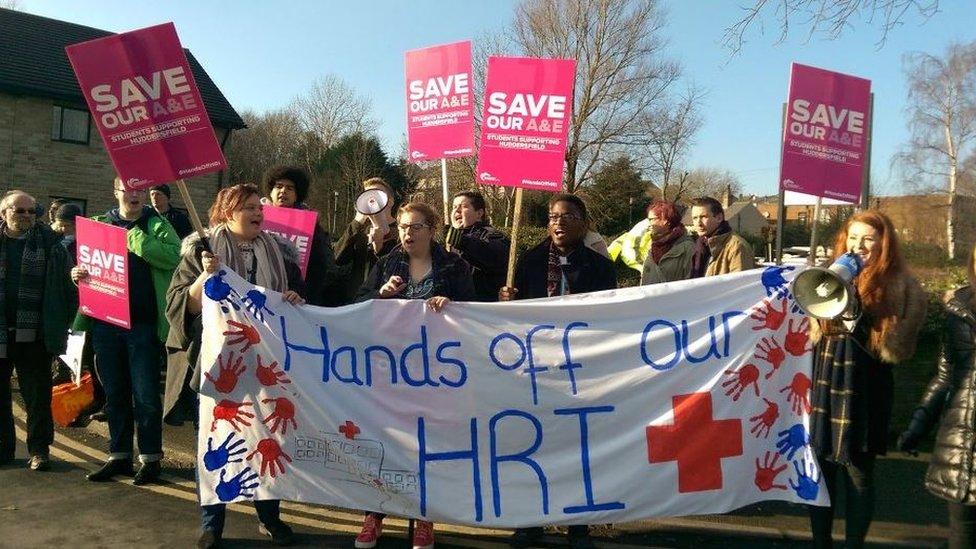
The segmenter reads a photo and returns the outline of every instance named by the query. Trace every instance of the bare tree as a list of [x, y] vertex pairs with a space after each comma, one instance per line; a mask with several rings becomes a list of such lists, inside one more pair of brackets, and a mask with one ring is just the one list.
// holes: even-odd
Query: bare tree
[[632, 145], [640, 135], [640, 118], [667, 99], [669, 91], [681, 74], [677, 63], [663, 57], [665, 42], [661, 32], [666, 20], [657, 0], [524, 0], [516, 9], [510, 36], [522, 54], [534, 57], [572, 58], [577, 60], [574, 107], [568, 137], [565, 185], [567, 192], [573, 192], [592, 177], [592, 172], [604, 153]]
[[247, 129], [233, 133], [226, 154], [228, 160], [231, 183], [258, 183], [264, 171], [272, 165], [299, 161], [298, 154], [301, 137], [301, 131], [296, 117], [289, 109], [283, 109], [258, 115], [252, 111], [245, 111], [241, 113]]
[[877, 43], [878, 48], [883, 46], [889, 33], [903, 22], [907, 15], [914, 12], [926, 20], [938, 12], [939, 0], [753, 0], [752, 5], [742, 6], [743, 16], [726, 29], [722, 39], [723, 44], [734, 54], [740, 51], [745, 42], [745, 35], [752, 25], [758, 24], [762, 32], [764, 17], [771, 11], [779, 27], [779, 43], [786, 39], [794, 25], [808, 28], [808, 39], [819, 33], [823, 33], [830, 39], [834, 39], [853, 26], [852, 20], [867, 18], [867, 24], [879, 27], [881, 35]]
[[21, 6], [19, 0], [0, 0], [0, 8], [5, 9], [16, 10], [20, 10]]
[[726, 194], [730, 194], [732, 200], [742, 192], [742, 185], [738, 175], [729, 170], [709, 167], [699, 167], [683, 173], [681, 189], [675, 189], [670, 200], [688, 200], [705, 196], [709, 196], [722, 201]]
[[663, 195], [667, 197], [670, 191], [680, 195], [684, 177], [679, 172], [677, 181], [672, 181], [672, 176], [693, 143], [694, 137], [701, 126], [702, 120], [698, 108], [705, 94], [701, 91], [690, 86], [685, 94], [676, 104], [665, 103], [646, 113], [639, 119], [643, 132], [638, 149], [644, 153], [637, 156], [643, 160], [642, 167], [662, 190]]
[[311, 142], [307, 142], [304, 148], [305, 164], [311, 167], [318, 156], [345, 136], [357, 133], [370, 134], [375, 133], [377, 124], [372, 115], [372, 103], [370, 99], [361, 95], [340, 77], [334, 74], [329, 74], [313, 83], [309, 90], [292, 101], [289, 108], [295, 114], [302, 130], [315, 137]]
[[946, 226], [947, 250], [950, 259], [956, 258], [955, 217], [954, 206], [960, 183], [960, 163], [972, 153], [976, 142], [976, 41], [967, 44], [951, 43], [942, 57], [920, 52], [905, 54], [903, 66], [908, 85], [908, 102], [910, 141], [898, 158], [916, 189], [932, 184], [948, 193], [949, 203]]

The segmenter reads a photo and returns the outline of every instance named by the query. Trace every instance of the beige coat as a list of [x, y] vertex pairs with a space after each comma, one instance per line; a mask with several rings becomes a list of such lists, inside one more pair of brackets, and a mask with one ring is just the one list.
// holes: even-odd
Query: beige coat
[[707, 238], [710, 251], [710, 259], [704, 276], [712, 276], [748, 270], [756, 268], [754, 253], [749, 243], [743, 237], [731, 232]]
[[670, 250], [663, 255], [656, 265], [649, 250], [643, 265], [641, 284], [645, 285], [689, 279], [691, 271], [692, 259], [694, 252], [694, 240], [686, 234], [676, 239]]

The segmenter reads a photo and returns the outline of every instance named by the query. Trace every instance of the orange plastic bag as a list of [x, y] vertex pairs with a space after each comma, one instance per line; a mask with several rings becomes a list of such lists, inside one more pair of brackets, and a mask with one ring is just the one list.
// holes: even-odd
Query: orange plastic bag
[[90, 372], [86, 372], [82, 375], [80, 387], [72, 381], [58, 385], [53, 388], [51, 405], [53, 418], [56, 423], [63, 427], [67, 426], [75, 420], [85, 408], [89, 406], [94, 400], [94, 386]]

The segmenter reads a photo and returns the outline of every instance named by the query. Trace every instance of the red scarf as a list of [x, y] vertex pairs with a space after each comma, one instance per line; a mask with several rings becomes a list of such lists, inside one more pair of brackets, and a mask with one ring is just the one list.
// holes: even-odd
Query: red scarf
[[659, 264], [661, 259], [672, 247], [675, 241], [680, 237], [686, 235], [686, 228], [682, 225], [677, 225], [670, 230], [664, 237], [658, 238], [653, 238], [651, 246], [651, 256], [655, 264]]

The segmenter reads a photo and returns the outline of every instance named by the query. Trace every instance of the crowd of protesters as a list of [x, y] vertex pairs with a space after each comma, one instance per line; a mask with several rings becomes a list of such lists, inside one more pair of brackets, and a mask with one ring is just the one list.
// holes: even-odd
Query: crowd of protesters
[[[75, 221], [82, 211], [73, 204], [51, 204], [46, 223], [36, 198], [15, 189], [0, 200], [0, 449], [0, 467], [14, 459], [11, 377], [15, 370], [27, 413], [28, 468], [39, 472], [48, 469], [54, 433], [51, 411], [51, 359], [64, 352], [68, 327], [89, 333], [103, 414], [109, 426], [109, 461], [86, 477], [95, 482], [131, 475], [137, 485], [157, 481], [163, 454], [162, 423], [197, 422], [195, 393], [200, 387], [201, 306], [204, 281], [219, 268], [229, 268], [252, 283], [281, 292], [288, 303], [337, 306], [370, 299], [420, 299], [437, 313], [455, 301], [504, 301], [562, 296], [617, 288], [617, 273], [603, 238], [592, 230], [586, 203], [575, 195], [557, 194], [549, 201], [547, 236], [518, 256], [511, 287], [505, 283], [510, 242], [503, 232], [491, 226], [484, 197], [474, 190], [455, 195], [448, 219], [442, 223], [433, 207], [419, 202], [397, 203], [393, 188], [377, 177], [363, 182], [363, 189], [385, 197], [377, 211], [357, 214], [333, 245], [329, 234], [317, 226], [312, 238], [306, 278], [300, 274], [297, 251], [288, 240], [262, 230], [263, 204], [305, 210], [310, 180], [302, 169], [282, 166], [268, 171], [261, 188], [243, 183], [220, 191], [209, 211], [209, 226], [203, 235], [194, 232], [186, 215], [170, 205], [171, 191], [165, 184], [146, 190], [126, 189], [118, 179], [112, 188], [118, 206], [93, 219], [126, 229], [132, 326], [128, 331], [78, 313], [77, 283], [89, 275], [84, 267], [74, 266]], [[883, 213], [866, 209], [850, 218], [836, 237], [834, 254], [856, 253], [865, 267], [855, 282], [864, 315], [852, 330], [841, 321], [804, 321], [816, 346], [812, 389], [811, 444], [818, 457], [833, 502], [838, 490], [846, 491], [846, 547], [862, 547], [874, 510], [874, 463], [885, 451], [894, 392], [892, 366], [911, 357], [926, 313], [926, 295], [903, 261], [895, 228]], [[947, 340], [938, 371], [898, 443], [900, 450], [914, 451], [925, 433], [939, 425], [936, 448], [925, 484], [932, 493], [950, 502], [951, 547], [974, 547], [976, 529], [976, 292], [968, 285], [947, 295]], [[656, 284], [749, 270], [756, 266], [753, 250], [743, 237], [733, 232], [717, 199], [702, 196], [691, 203], [692, 234], [681, 221], [682, 207], [660, 200], [647, 207], [647, 256], [642, 265], [641, 284]], [[289, 544], [293, 532], [280, 518], [278, 501], [254, 501], [261, 530], [277, 544]], [[200, 548], [219, 545], [226, 515], [223, 505], [201, 506]], [[831, 546], [833, 507], [810, 507], [811, 525], [816, 547]], [[360, 549], [373, 548], [382, 534], [384, 514], [369, 512], [353, 545]], [[433, 524], [417, 520], [413, 548], [429, 549], [435, 546]], [[542, 536], [543, 528], [520, 528], [510, 538], [514, 547], [534, 546]], [[569, 544], [577, 548], [593, 547], [586, 524], [569, 527]], [[976, 249], [969, 264], [970, 283], [976, 282]], [[164, 398], [157, 389], [166, 361]]]

